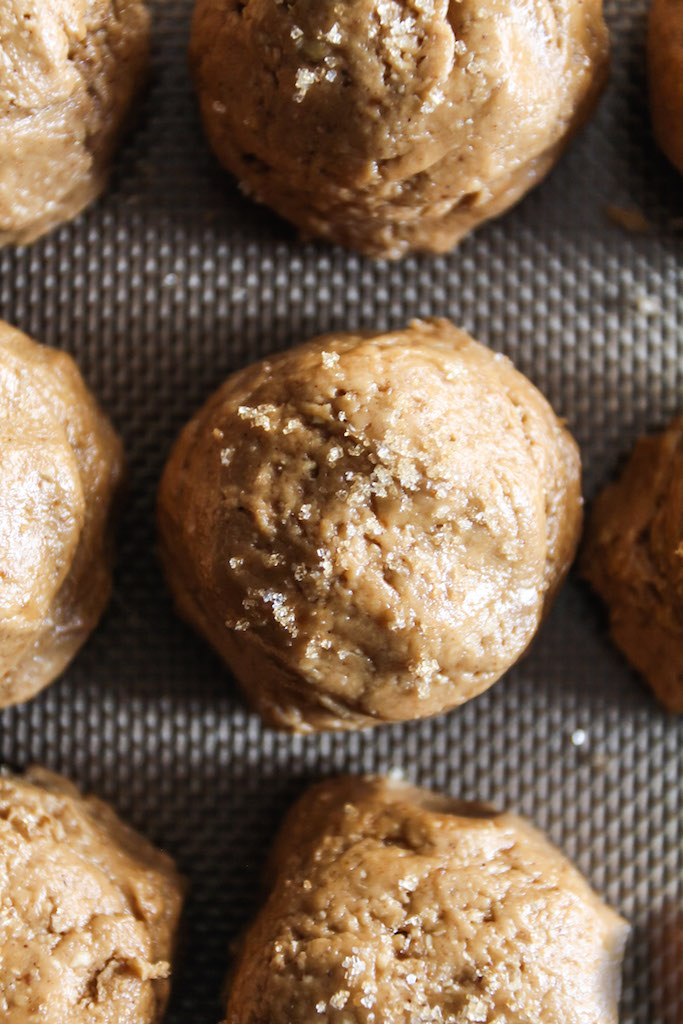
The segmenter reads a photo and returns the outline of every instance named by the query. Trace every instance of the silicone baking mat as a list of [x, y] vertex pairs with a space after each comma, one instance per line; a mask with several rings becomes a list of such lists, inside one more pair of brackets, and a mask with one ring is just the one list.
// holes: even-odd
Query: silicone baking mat
[[[342, 735], [293, 738], [265, 729], [245, 707], [218, 659], [175, 617], [156, 562], [153, 512], [157, 482], [172, 439], [186, 419], [229, 372], [259, 357], [331, 329], [400, 327], [415, 315], [446, 315], [481, 341], [508, 354], [568, 420], [583, 452], [587, 498], [610, 476], [639, 433], [662, 425], [683, 406], [683, 183], [654, 148], [648, 125], [644, 68], [645, 11], [641, 0], [610, 0], [606, 12], [613, 38], [613, 75], [597, 114], [546, 182], [509, 214], [479, 230], [448, 257], [414, 257], [397, 264], [374, 262], [322, 244], [300, 244], [289, 226], [243, 198], [211, 156], [201, 134], [186, 67], [190, 0], [156, 0], [152, 82], [105, 197], [76, 221], [29, 248], [0, 252], [0, 316], [73, 355], [124, 437], [128, 461], [128, 500], [120, 532], [115, 596], [101, 626], [66, 675], [32, 702], [0, 713], [0, 757], [13, 766], [42, 762], [113, 802], [121, 813], [174, 855], [191, 882], [183, 953], [167, 1024], [217, 1024], [229, 945], [258, 902], [260, 869], [282, 812], [307, 783], [335, 773], [397, 770], [415, 782], [519, 811], [544, 828], [634, 926], [625, 964], [621, 1021], [630, 1024], [682, 1024], [683, 979], [674, 972], [676, 931], [683, 956], [682, 722], [663, 712], [607, 639], [604, 612], [582, 583], [570, 579], [527, 657], [490, 691], [451, 714], [420, 723]], [[607, 217], [608, 206], [639, 210], [651, 227], [646, 234], [632, 234]]]

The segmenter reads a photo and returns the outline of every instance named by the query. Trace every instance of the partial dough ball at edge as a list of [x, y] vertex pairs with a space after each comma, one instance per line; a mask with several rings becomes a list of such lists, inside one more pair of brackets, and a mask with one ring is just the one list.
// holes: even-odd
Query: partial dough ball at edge
[[13, 69], [4, 78], [0, 90], [0, 215], [0, 244], [27, 244], [77, 215], [105, 190], [114, 153], [126, 128], [134, 99], [141, 90], [147, 75], [150, 26], [149, 12], [143, 0], [57, 0], [49, 4], [28, 0], [10, 6], [2, 23], [5, 63]]
[[33, 767], [22, 777], [0, 774], [0, 899], [4, 910], [0, 920], [0, 937], [3, 951], [0, 972], [4, 1024], [24, 1024], [29, 1018], [45, 1024], [85, 1024], [96, 1019], [99, 1024], [159, 1024], [169, 995], [170, 966], [175, 950], [181, 907], [185, 886], [169, 857], [120, 820], [109, 805], [94, 797], [82, 795], [67, 779], [41, 768]]
[[0, 459], [5, 484], [0, 495], [0, 561], [4, 569], [0, 582], [0, 707], [28, 700], [61, 674], [95, 627], [111, 595], [113, 551], [111, 510], [121, 486], [123, 471], [122, 445], [108, 420], [86, 386], [73, 359], [64, 352], [40, 344], [0, 320]]
[[436, 1019], [479, 1020], [523, 1020], [531, 1024], [618, 1024], [619, 971], [628, 924], [600, 899], [570, 862], [543, 835], [522, 818], [379, 777], [341, 777], [310, 788], [290, 810], [275, 841], [268, 868], [266, 901], [244, 936], [228, 981], [227, 1024], [286, 1024], [318, 1014], [322, 1020], [389, 1021]]
[[660, 147], [679, 172], [683, 175], [683, 5], [677, 0], [652, 0], [648, 22], [647, 52], [651, 116], [655, 138]]
[[600, 0], [544, 0], [485, 5], [478, 0], [424, 4], [384, 3], [367, 0], [344, 6], [332, 2], [273, 4], [258, 0], [196, 0], [190, 54], [206, 134], [220, 161], [235, 175], [243, 192], [290, 220], [306, 235], [320, 236], [376, 257], [397, 258], [411, 251], [448, 252], [464, 234], [513, 205], [548, 173], [571, 137], [590, 116], [607, 78], [609, 43]]
[[612, 639], [636, 670], [641, 673], [661, 703], [671, 712], [683, 713], [683, 416], [678, 416], [662, 432], [639, 437], [617, 479], [605, 487], [595, 500], [589, 517], [580, 562], [581, 573], [606, 604]]

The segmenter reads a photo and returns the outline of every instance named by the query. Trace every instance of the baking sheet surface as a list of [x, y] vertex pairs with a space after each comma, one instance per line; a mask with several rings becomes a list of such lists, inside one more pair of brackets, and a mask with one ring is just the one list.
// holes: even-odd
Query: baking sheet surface
[[[184, 958], [178, 970], [168, 1024], [217, 1024], [229, 944], [257, 904], [259, 871], [281, 813], [308, 782], [339, 772], [399, 770], [414, 782], [519, 811], [546, 830], [634, 926], [624, 969], [623, 1024], [682, 1024], [683, 980], [672, 968], [672, 937], [677, 927], [683, 944], [682, 722], [664, 713], [607, 640], [603, 610], [575, 578], [566, 585], [528, 657], [491, 690], [457, 711], [430, 721], [354, 734], [293, 738], [265, 729], [246, 711], [227, 673], [205, 645], [176, 619], [155, 561], [153, 515], [156, 486], [173, 437], [202, 400], [232, 369], [326, 330], [403, 326], [412, 316], [445, 315], [493, 348], [506, 352], [567, 419], [582, 448], [587, 498], [610, 476], [639, 433], [662, 426], [683, 404], [683, 181], [655, 150], [648, 129], [644, 68], [645, 10], [641, 0], [610, 0], [606, 8], [613, 39], [613, 76], [598, 112], [547, 181], [511, 213], [479, 230], [448, 257], [413, 257], [397, 264], [377, 263], [322, 244], [300, 244], [289, 226], [245, 200], [213, 159], [201, 136], [186, 67], [189, 0], [156, 0], [152, 81], [137, 123], [122, 151], [107, 195], [83, 215], [30, 248], [0, 252], [0, 315], [40, 340], [70, 350], [125, 439], [128, 462], [128, 499], [119, 539], [115, 596], [101, 626], [66, 675], [31, 703], [0, 713], [0, 758], [17, 767], [39, 761], [112, 801], [121, 813], [173, 854], [191, 881]], [[609, 205], [640, 210], [651, 226], [647, 234], [629, 233], [606, 216]]]

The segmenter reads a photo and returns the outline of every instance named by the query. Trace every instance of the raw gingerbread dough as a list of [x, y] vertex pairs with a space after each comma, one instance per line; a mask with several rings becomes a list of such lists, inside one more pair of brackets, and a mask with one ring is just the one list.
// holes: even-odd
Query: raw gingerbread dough
[[60, 674], [94, 628], [111, 593], [111, 562], [109, 524], [110, 505], [123, 473], [121, 445], [68, 354], [40, 345], [0, 320], [0, 576], [0, 707], [26, 700]]
[[329, 781], [311, 789], [289, 813], [273, 851], [267, 902], [244, 938], [229, 984], [226, 1024], [309, 1024], [413, 1024], [423, 1022], [534, 1024], [617, 1024], [620, 963], [629, 926], [603, 903], [563, 855], [523, 819], [376, 777]]
[[607, 603], [612, 637], [633, 665], [643, 674], [661, 702], [672, 711], [683, 712], [683, 417], [679, 417], [661, 434], [640, 438], [619, 480], [606, 488], [596, 501], [590, 518], [581, 565], [583, 574]]
[[41, 769], [33, 769], [22, 778], [0, 776], [0, 1016], [4, 1024], [156, 1024], [161, 1018], [168, 996], [170, 967], [184, 888], [170, 858], [122, 823], [109, 806], [94, 798], [83, 798], [67, 780]]
[[411, 250], [447, 251], [469, 230], [515, 203], [550, 170], [570, 137], [590, 115], [607, 77], [608, 39], [600, 0], [356, 0], [353, 4], [331, 0], [196, 0], [190, 55], [206, 133], [220, 160], [238, 179], [245, 192], [294, 222], [307, 234], [320, 235], [374, 256], [396, 258]]
[[0, 6], [0, 244], [30, 242], [59, 223], [75, 216], [103, 190], [116, 144], [133, 99], [144, 81], [148, 54], [149, 17], [142, 0], [4, 0]]
[[679, 171], [683, 174], [683, 0], [653, 0], [649, 16], [648, 39], [648, 63], [651, 113], [655, 137], [659, 145]]
[[445, 321], [431, 319], [390, 334], [340, 334], [325, 336], [232, 375], [185, 428], [167, 464], [160, 491], [159, 516], [163, 561], [180, 612], [208, 637], [235, 673], [252, 702], [270, 724], [293, 730], [348, 728], [433, 715], [464, 702], [493, 684], [526, 649], [573, 557], [581, 519], [580, 466], [576, 445], [539, 392], [503, 356], [494, 354]]

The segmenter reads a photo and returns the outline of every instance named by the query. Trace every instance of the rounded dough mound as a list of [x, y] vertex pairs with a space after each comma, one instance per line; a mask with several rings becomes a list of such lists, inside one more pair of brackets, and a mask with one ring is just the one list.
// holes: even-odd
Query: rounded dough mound
[[683, 174], [683, 3], [679, 0], [653, 0], [649, 15], [648, 38], [648, 63], [651, 113], [655, 137], [660, 147], [679, 171]]
[[502, 1021], [529, 1024], [617, 1024], [619, 966], [628, 929], [626, 923], [602, 902], [563, 855], [523, 819], [377, 778], [342, 778], [312, 788], [291, 811], [278, 838], [272, 857], [269, 898], [243, 941], [229, 986], [226, 1024], [289, 1024], [293, 1021], [319, 1021], [323, 1024]]
[[4, 0], [0, 9], [0, 243], [28, 243], [60, 223], [74, 217], [104, 189], [112, 156], [131, 103], [144, 81], [148, 54], [149, 18], [142, 0]]
[[207, 636], [236, 674], [249, 697], [270, 724], [294, 730], [348, 728], [433, 715], [460, 704], [490, 686], [523, 653], [572, 558], [580, 522], [580, 469], [577, 448], [539, 392], [502, 356], [494, 354], [445, 321], [432, 320], [389, 335], [343, 334], [326, 336], [232, 375], [183, 431], [165, 470], [159, 504], [162, 555], [179, 610]]
[[108, 521], [110, 505], [122, 474], [122, 446], [83, 381], [73, 360], [66, 354], [40, 345], [0, 320], [0, 588], [0, 708], [28, 699], [60, 674], [94, 628], [111, 594], [111, 559]]
[[216, 154], [248, 193], [298, 225], [307, 234], [319, 235], [374, 256], [396, 258], [411, 250], [447, 251], [474, 226], [510, 207], [550, 170], [566, 142], [591, 113], [607, 76], [608, 38], [600, 0], [357, 0], [353, 4], [328, 0], [196, 0], [190, 53], [205, 129]]
[[640, 438], [619, 480], [607, 487], [595, 502], [589, 522], [581, 564], [582, 573], [608, 605], [612, 638], [631, 663], [643, 674], [661, 702], [671, 711], [683, 712], [683, 416], [673, 421], [665, 431], [657, 435]]
[[67, 780], [40, 769], [32, 769], [23, 779], [0, 776], [0, 1007], [4, 1024], [155, 1024], [160, 1020], [168, 997], [170, 966], [184, 887], [170, 859], [125, 825], [106, 804], [94, 798], [83, 798]]

